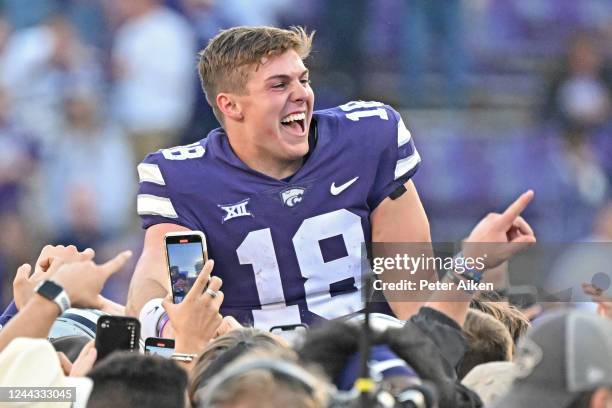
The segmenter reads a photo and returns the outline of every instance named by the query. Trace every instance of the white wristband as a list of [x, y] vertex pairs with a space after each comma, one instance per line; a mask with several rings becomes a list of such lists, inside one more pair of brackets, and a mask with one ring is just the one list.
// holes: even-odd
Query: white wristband
[[141, 338], [145, 339], [149, 337], [158, 337], [157, 327], [159, 321], [165, 312], [165, 310], [162, 306], [162, 298], [155, 298], [148, 301], [143, 307], [139, 315], [139, 319], [141, 323]]

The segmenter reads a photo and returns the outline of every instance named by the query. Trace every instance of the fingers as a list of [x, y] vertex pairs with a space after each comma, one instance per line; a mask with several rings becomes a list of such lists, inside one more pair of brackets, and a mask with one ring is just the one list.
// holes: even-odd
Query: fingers
[[612, 299], [607, 293], [606, 295], [604, 290], [590, 283], [582, 283], [582, 288], [585, 294], [592, 297], [593, 301], [600, 302], [611, 301]]
[[213, 276], [210, 280], [208, 287], [208, 289], [209, 289], [215, 292], [219, 291], [222, 285], [222, 279], [216, 276]]
[[57, 257], [51, 257], [52, 260], [49, 267], [46, 271], [49, 277], [50, 276], [54, 274], [61, 266], [65, 264], [65, 263], [64, 259]]
[[[210, 259], [206, 261], [201, 272], [196, 279], [191, 289], [187, 295], [186, 295], [185, 299], [190, 299], [195, 298], [199, 296], [203, 293], [208, 283], [210, 288], [209, 280], [212, 282], [210, 279], [210, 275], [213, 269], [214, 265], [214, 261]], [[215, 288], [211, 290], [216, 290]]]
[[522, 235], [513, 239], [510, 243], [517, 244], [532, 244], [536, 242], [536, 238], [532, 235]]
[[27, 281], [30, 275], [30, 273], [32, 269], [31, 265], [27, 264], [22, 264], [17, 270], [15, 277], [14, 282], [25, 281]]
[[124, 251], [117, 255], [112, 259], [103, 264], [99, 268], [108, 276], [109, 276], [115, 273], [122, 268], [125, 263], [129, 260], [132, 255], [132, 251], [126, 250], [128, 251]]
[[224, 293], [221, 291], [217, 291], [216, 294], [217, 295], [213, 298], [212, 299], [211, 305], [212, 305], [214, 309], [219, 310], [223, 302], [224, 298]]
[[94, 341], [91, 341], [84, 346], [79, 355], [72, 366], [72, 370], [70, 372], [70, 376], [77, 377], [83, 377], [90, 371], [94, 364], [97, 358], [97, 351], [95, 347]]
[[62, 370], [66, 376], [70, 375], [73, 366], [69, 359], [67, 357], [63, 352], [57, 352], [57, 355], [59, 359], [60, 365], [62, 369]]
[[172, 299], [170, 295], [169, 296], [163, 299], [162, 302], [162, 306], [166, 312], [167, 312], [175, 306]]
[[527, 206], [534, 196], [534, 192], [532, 190], [528, 190], [528, 191], [524, 193], [507, 208], [502, 214], [501, 218], [510, 223], [514, 221], [521, 213]]
[[91, 248], [87, 248], [79, 254], [80, 261], [81, 260], [92, 260], [95, 256], [95, 251]]
[[519, 230], [522, 234], [527, 235], [534, 235], [534, 232], [530, 225], [520, 216], [517, 216], [511, 226]]

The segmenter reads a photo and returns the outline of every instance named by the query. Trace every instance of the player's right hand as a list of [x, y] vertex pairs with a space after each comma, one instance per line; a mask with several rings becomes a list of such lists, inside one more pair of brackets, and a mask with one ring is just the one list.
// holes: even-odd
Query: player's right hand
[[523, 194], [517, 199], [502, 213], [490, 213], [477, 224], [464, 242], [463, 253], [466, 258], [484, 258], [485, 269], [497, 267], [517, 253], [536, 242], [536, 238], [531, 227], [520, 215], [534, 197], [534, 192], [530, 190]]

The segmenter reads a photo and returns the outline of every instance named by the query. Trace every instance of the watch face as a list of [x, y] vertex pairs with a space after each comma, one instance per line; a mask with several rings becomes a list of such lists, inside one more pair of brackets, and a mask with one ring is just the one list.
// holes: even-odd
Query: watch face
[[45, 281], [40, 287], [37, 292], [45, 297], [49, 299], [54, 299], [61, 293], [63, 289], [58, 285], [51, 281]]

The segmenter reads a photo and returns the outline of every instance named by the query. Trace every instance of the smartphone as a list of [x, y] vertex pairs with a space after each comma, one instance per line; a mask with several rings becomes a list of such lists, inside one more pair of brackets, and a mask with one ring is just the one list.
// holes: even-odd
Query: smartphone
[[174, 352], [175, 344], [174, 339], [158, 338], [154, 337], [150, 337], [145, 340], [145, 355], [158, 355], [165, 358], [170, 358]]
[[165, 236], [165, 241], [166, 257], [172, 292], [173, 301], [176, 305], [181, 302], [187, 294], [193, 285], [203, 266], [207, 259], [207, 252], [205, 235], [199, 231], [168, 232]]
[[308, 327], [306, 324], [299, 323], [301, 324], [284, 325], [280, 325], [271, 327], [269, 331], [273, 334], [277, 335], [284, 338], [286, 340], [292, 345], [297, 345], [301, 340], [305, 334]]
[[95, 346], [97, 351], [97, 361], [100, 361], [110, 354], [115, 351], [122, 350], [134, 352], [139, 352], [140, 326], [140, 322], [135, 318], [131, 317], [106, 315], [99, 317], [96, 330]]

